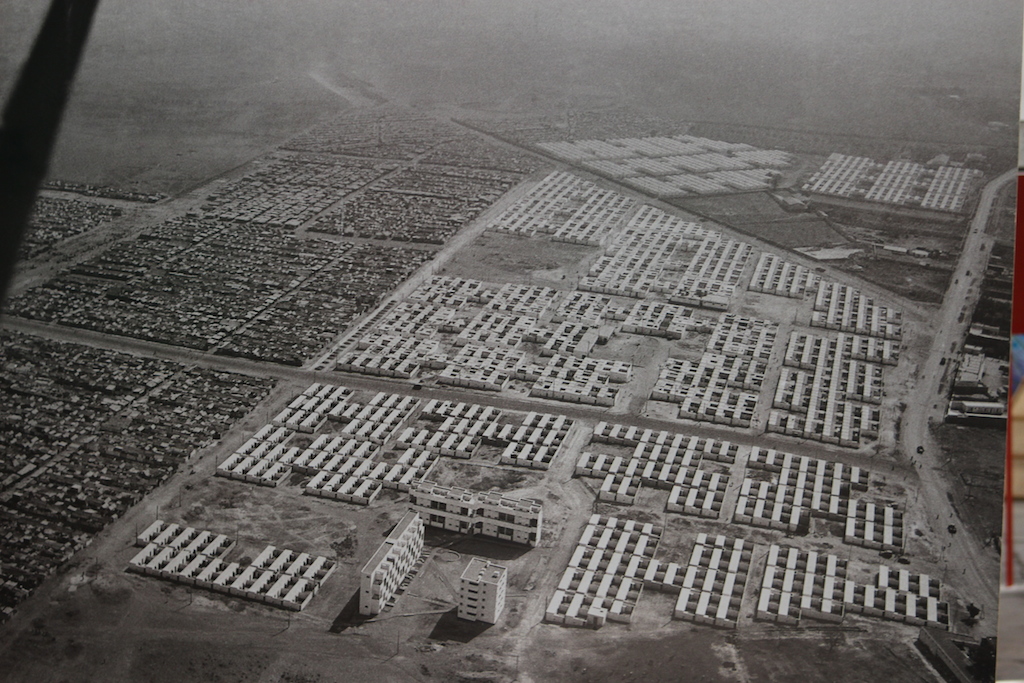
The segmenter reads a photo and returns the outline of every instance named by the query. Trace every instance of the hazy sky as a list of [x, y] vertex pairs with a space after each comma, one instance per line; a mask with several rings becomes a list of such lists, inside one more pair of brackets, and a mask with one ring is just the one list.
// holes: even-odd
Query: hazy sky
[[[628, 106], [673, 118], [727, 120], [793, 127], [946, 139], [977, 133], [991, 120], [1014, 121], [1019, 108], [1022, 9], [1020, 0], [853, 0], [842, 2], [809, 0], [248, 0], [102, 0], [58, 154], [60, 164], [72, 157], [93, 159], [101, 139], [125, 148], [145, 146], [152, 134], [165, 144], [179, 136], [195, 154], [212, 154], [219, 136], [285, 137], [346, 104], [309, 74], [337, 83], [360, 78], [393, 102], [417, 105], [457, 104], [477, 110], [509, 111]], [[0, 84], [5, 92], [41, 17], [40, 2], [0, 1]]]

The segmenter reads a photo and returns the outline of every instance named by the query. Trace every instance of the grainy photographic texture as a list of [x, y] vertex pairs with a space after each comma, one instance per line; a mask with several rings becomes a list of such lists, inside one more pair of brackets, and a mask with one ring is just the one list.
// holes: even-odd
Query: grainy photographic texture
[[[107, 1], [101, 2], [46, 183], [35, 206], [0, 331], [0, 676], [2, 681], [723, 681], [915, 681], [991, 674], [996, 625], [1022, 16], [1019, 1], [892, 0], [883, 2], [633, 0]], [[46, 8], [18, 0], [0, 4], [0, 93], [7, 95]]]

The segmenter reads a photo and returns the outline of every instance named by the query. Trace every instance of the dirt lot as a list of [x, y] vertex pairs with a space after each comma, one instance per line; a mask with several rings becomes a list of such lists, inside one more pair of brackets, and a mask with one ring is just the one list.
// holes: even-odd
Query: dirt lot
[[752, 193], [740, 195], [673, 200], [673, 204], [698, 213], [754, 236], [787, 248], [844, 244], [848, 240], [815, 214], [797, 214], [786, 212], [766, 193]]
[[868, 251], [857, 255], [838, 263], [838, 267], [888, 289], [895, 293], [915, 301], [937, 304], [941, 303], [950, 281], [952, 271], [927, 267], [918, 263], [902, 260], [872, 257]]
[[490, 232], [486, 232], [454, 256], [437, 274], [477, 279], [493, 282], [510, 282], [543, 285], [559, 289], [569, 289], [575, 278], [585, 273], [590, 261], [596, 258], [601, 252], [600, 248], [553, 242], [547, 239], [513, 236]]
[[947, 476], [951, 489], [950, 495], [961, 516], [972, 528], [977, 537], [986, 539], [999, 534], [1002, 527], [1002, 509], [1003, 471], [1005, 459], [1005, 430], [944, 424], [933, 428], [935, 441], [941, 443]]

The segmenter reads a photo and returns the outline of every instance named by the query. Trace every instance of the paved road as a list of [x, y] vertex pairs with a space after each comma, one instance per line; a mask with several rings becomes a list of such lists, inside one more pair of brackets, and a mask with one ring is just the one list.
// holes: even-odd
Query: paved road
[[206, 368], [289, 381], [340, 384], [356, 389], [414, 395], [418, 398], [460, 401], [476, 401], [507, 410], [526, 412], [533, 411], [558, 413], [574, 419], [624, 421], [642, 428], [680, 432], [695, 436], [723, 440], [742, 445], [755, 445], [813, 457], [824, 457], [867, 468], [879, 467], [871, 455], [814, 441], [796, 439], [768, 434], [758, 434], [724, 425], [686, 423], [653, 417], [628, 415], [621, 408], [614, 412], [602, 407], [503, 395], [455, 387], [426, 386], [416, 391], [408, 381], [343, 372], [319, 371], [311, 368], [286, 366], [268, 362], [214, 355], [169, 345], [17, 318], [1, 319], [2, 327], [60, 341], [76, 343], [148, 357], [174, 361]]
[[[901, 442], [905, 456], [914, 458], [920, 479], [920, 502], [925, 508], [939, 538], [951, 545], [945, 552], [950, 567], [966, 571], [960, 577], [950, 576], [968, 599], [984, 605], [988, 614], [994, 617], [998, 599], [998, 559], [994, 550], [984, 548], [981, 540], [968, 533], [945, 536], [948, 524], [962, 525], [962, 521], [946, 495], [949, 485], [940, 466], [941, 452], [939, 445], [932, 437], [929, 428], [931, 422], [941, 423], [946, 408], [941, 383], [943, 372], [950, 364], [941, 365], [942, 357], [952, 358], [951, 349], [959, 347], [967, 332], [973, 306], [979, 295], [981, 280], [994, 239], [985, 232], [997, 192], [1007, 183], [1016, 181], [1017, 171], [1013, 169], [992, 180], [984, 189], [948, 291], [932, 325], [923, 332], [934, 337], [925, 363], [919, 368], [914, 385], [910, 387], [901, 430]], [[924, 448], [924, 455], [915, 454], [919, 445]]]

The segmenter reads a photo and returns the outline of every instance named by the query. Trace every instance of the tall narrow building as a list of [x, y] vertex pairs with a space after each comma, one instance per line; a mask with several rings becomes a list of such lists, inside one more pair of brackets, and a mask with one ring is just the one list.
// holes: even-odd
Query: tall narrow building
[[503, 566], [478, 558], [473, 558], [461, 576], [459, 594], [458, 617], [470, 621], [481, 621], [492, 624], [496, 623], [504, 608], [507, 580], [507, 568]]

